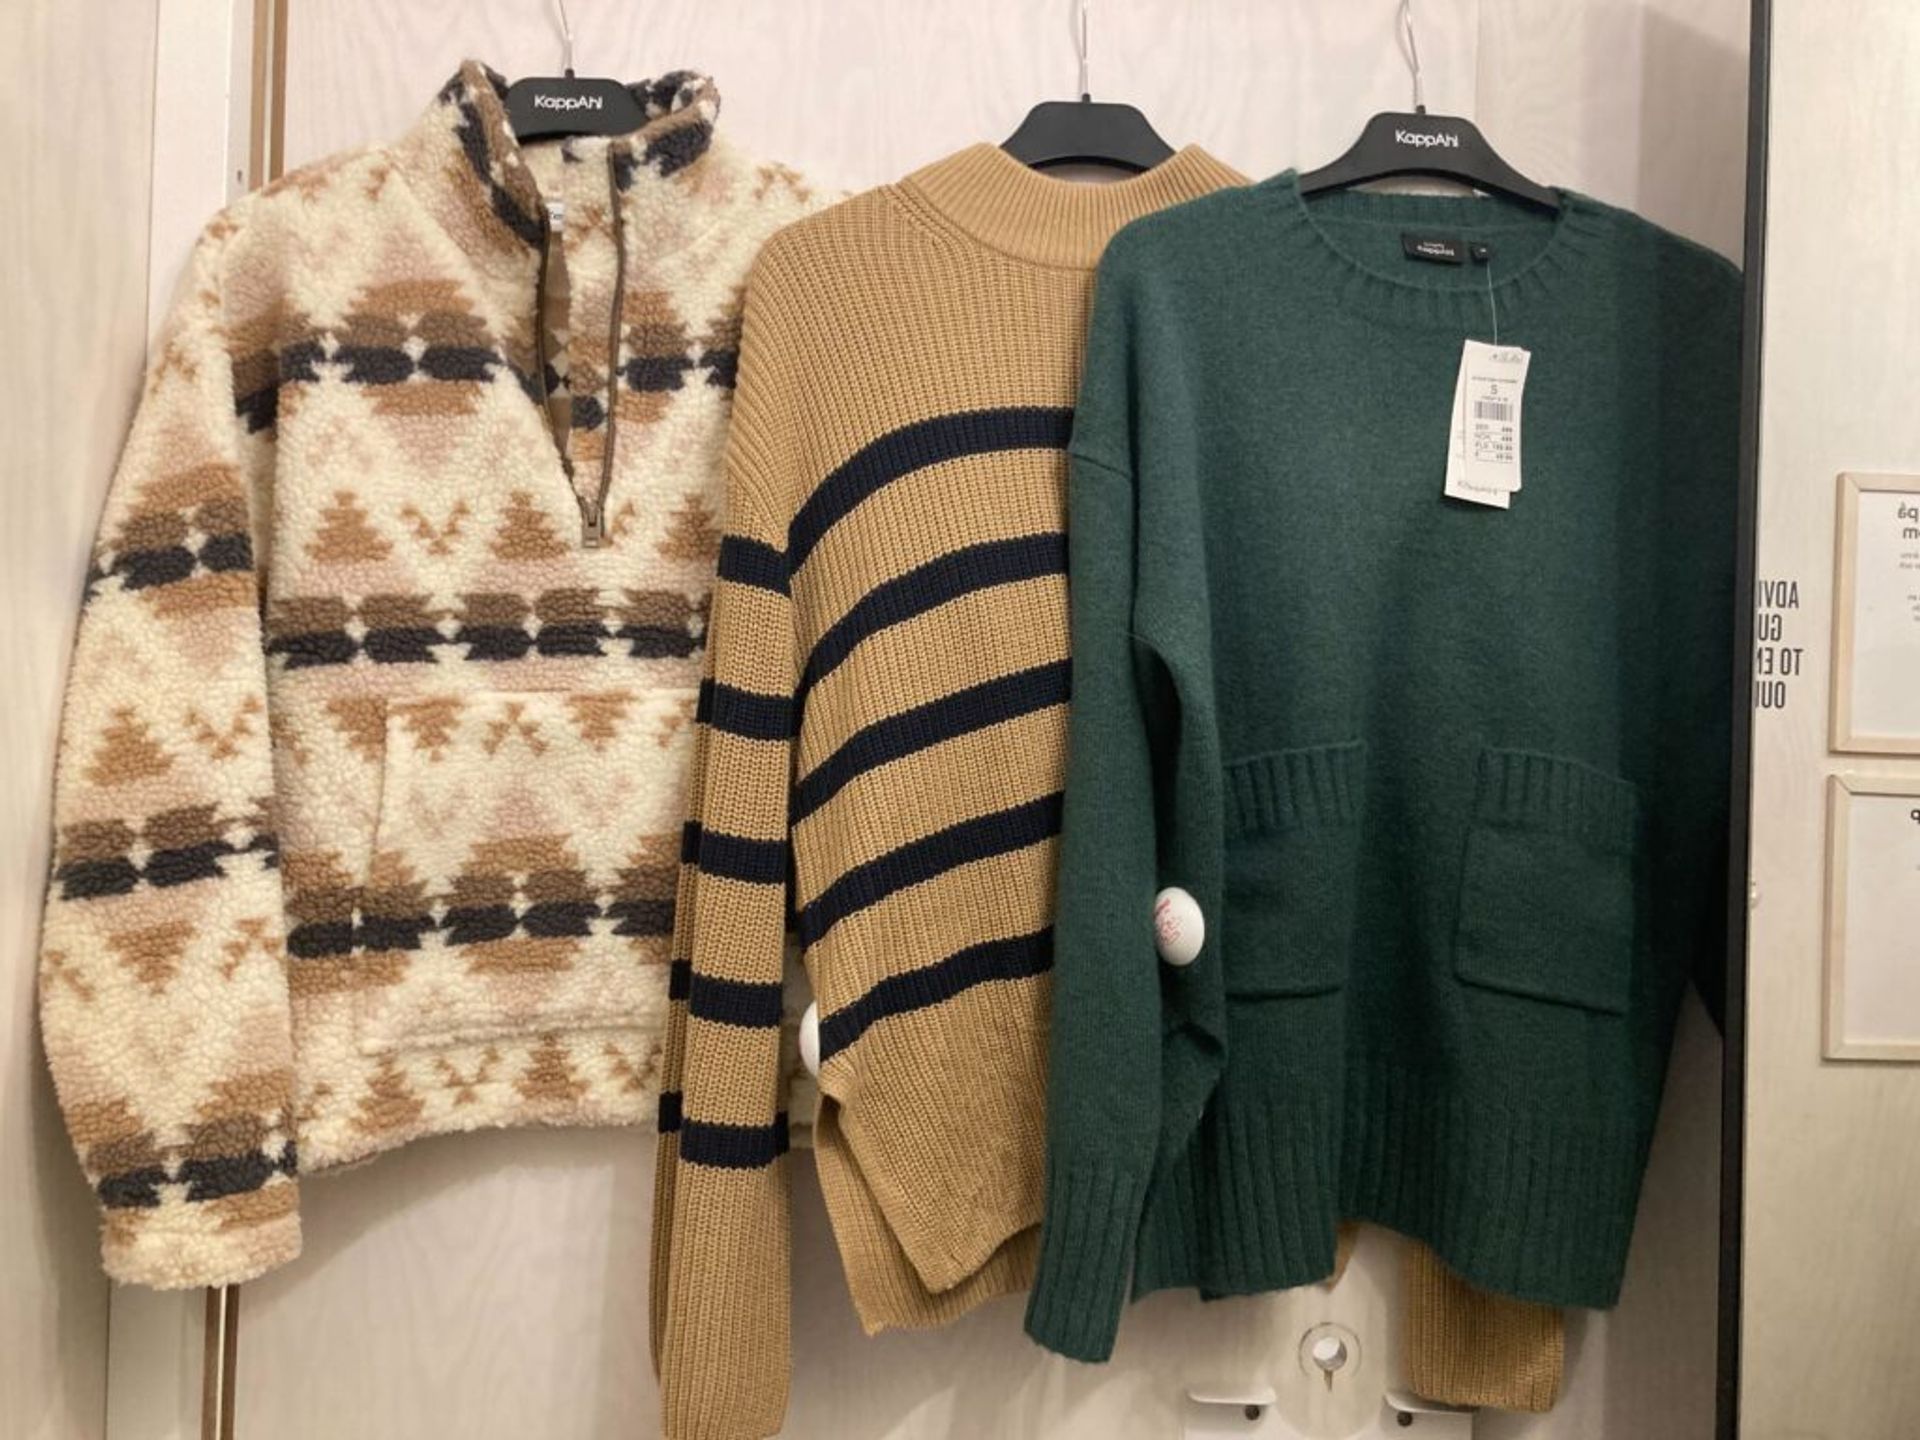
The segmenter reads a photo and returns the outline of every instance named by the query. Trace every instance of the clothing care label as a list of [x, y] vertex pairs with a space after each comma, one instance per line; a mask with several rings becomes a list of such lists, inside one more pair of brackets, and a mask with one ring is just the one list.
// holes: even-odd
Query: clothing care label
[[1470, 338], [1464, 341], [1452, 407], [1445, 496], [1502, 509], [1509, 508], [1512, 494], [1521, 488], [1521, 410], [1531, 352], [1519, 347], [1491, 345]]

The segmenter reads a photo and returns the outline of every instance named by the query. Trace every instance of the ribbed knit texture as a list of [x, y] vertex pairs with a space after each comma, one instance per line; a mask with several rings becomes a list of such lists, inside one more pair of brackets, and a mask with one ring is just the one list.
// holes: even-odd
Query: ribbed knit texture
[[[938, 1323], [1028, 1283], [1038, 1241], [1054, 874], [1069, 696], [1064, 471], [1094, 265], [1108, 236], [1128, 219], [1243, 179], [1196, 149], [1118, 185], [1088, 187], [1045, 177], [983, 144], [784, 231], [763, 252], [749, 286], [728, 465], [728, 500], [700, 721], [704, 757], [686, 836], [667, 1082], [656, 1218], [654, 1315], [668, 1436], [761, 1436], [779, 1427], [786, 1394], [789, 1332], [788, 1201], [775, 997], [789, 909], [821, 1011], [822, 1065], [816, 1147], [822, 1184], [856, 1308], [866, 1329]], [[1107, 1174], [1105, 1244], [1123, 1252], [1137, 1178]], [[1095, 1328], [1107, 1328], [1125, 1290], [1124, 1272], [1105, 1284]]]
[[1552, 1408], [1560, 1392], [1564, 1367], [1564, 1324], [1557, 1308], [1485, 1293], [1467, 1284], [1421, 1245], [1408, 1244], [1403, 1261], [1403, 1345], [1408, 1385], [1417, 1396], [1447, 1404], [1543, 1413]]
[[[739, 289], [762, 239], [825, 202], [794, 172], [745, 157], [716, 135], [717, 90], [685, 70], [630, 87], [645, 121], [634, 133], [521, 146], [508, 123], [501, 76], [468, 61], [400, 138], [303, 166], [211, 219], [155, 352], [92, 556], [63, 719], [40, 993], [44, 1044], [82, 1166], [102, 1205], [105, 1266], [118, 1281], [185, 1287], [243, 1282], [298, 1252], [298, 1175], [375, 1155], [424, 1135], [505, 1125], [650, 1123], [663, 1045], [682, 791], [719, 528], [722, 450], [738, 345]], [[583, 543], [593, 513], [604, 544]]]
[[[1331, 1268], [1337, 1219], [1375, 1220], [1421, 1241], [1472, 1285], [1548, 1304], [1609, 1305], [1616, 1299], [1680, 989], [1696, 968], [1709, 988], [1722, 937], [1740, 289], [1732, 266], [1632, 216], [1575, 194], [1551, 217], [1499, 200], [1339, 193], [1308, 203], [1290, 174], [1135, 222], [1104, 257], [1075, 431], [1070, 492], [1075, 690], [1061, 864], [1049, 1124], [1052, 1165], [1144, 1183], [1132, 1285], [1228, 1292], [1316, 1280]], [[1532, 350], [1524, 413], [1524, 488], [1502, 512], [1443, 498], [1448, 416], [1464, 338], [1493, 339]], [[1068, 1354], [1099, 1349], [1062, 1297], [1107, 1294], [1114, 1278], [1088, 1273], [1112, 1215], [1063, 1191], [1050, 1198], [1029, 1329]], [[1161, 885], [1189, 889], [1207, 918], [1207, 944], [1184, 970], [1158, 965], [1144, 918]], [[1486, 244], [1491, 262], [1451, 268], [1408, 259], [1400, 240], [1407, 229]]]

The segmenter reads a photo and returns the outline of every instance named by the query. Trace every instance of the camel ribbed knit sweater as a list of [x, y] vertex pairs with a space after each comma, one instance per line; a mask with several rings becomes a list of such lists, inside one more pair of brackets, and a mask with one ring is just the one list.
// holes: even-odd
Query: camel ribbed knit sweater
[[729, 453], [727, 508], [683, 868], [655, 1227], [655, 1341], [670, 1436], [765, 1435], [779, 1428], [785, 1403], [789, 1326], [788, 1201], [778, 1024], [783, 940], [791, 918], [820, 1008], [822, 1065], [816, 1143], [822, 1186], [864, 1327], [936, 1325], [1030, 1281], [1040, 1212], [1054, 864], [1064, 770], [1068, 662], [1064, 465], [1094, 266], [1109, 236], [1132, 218], [1244, 179], [1196, 148], [1126, 182], [1096, 187], [1050, 179], [981, 144], [782, 231], [762, 253], [749, 284]]

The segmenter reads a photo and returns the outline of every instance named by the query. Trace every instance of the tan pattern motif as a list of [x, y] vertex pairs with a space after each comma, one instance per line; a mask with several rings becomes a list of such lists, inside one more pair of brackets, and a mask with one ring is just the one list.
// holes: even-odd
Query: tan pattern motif
[[[659, 1066], [684, 754], [704, 635], [732, 371], [716, 384], [699, 337], [731, 334], [747, 269], [763, 238], [809, 208], [794, 188], [762, 190], [760, 168], [714, 135], [714, 87], [684, 72], [642, 88], [649, 123], [631, 137], [519, 148], [506, 126], [498, 76], [467, 64], [401, 140], [312, 165], [236, 204], [206, 228], [153, 361], [94, 551], [64, 721], [40, 996], [46, 1049], [82, 1164], [103, 1206], [105, 1266], [118, 1279], [173, 1287], [245, 1281], [299, 1250], [298, 1173], [344, 1163], [433, 1132], [525, 1123], [651, 1123]], [[558, 366], [620, 423], [549, 427], [537, 314], [546, 196], [568, 203], [564, 334], [583, 340]], [[641, 398], [605, 351], [616, 332], [635, 355], [682, 344], [685, 383]], [[603, 485], [624, 523], [597, 549], [582, 545], [582, 506]], [[633, 332], [619, 290], [678, 328]]]
[[362, 950], [393, 961], [370, 970], [359, 992], [359, 1044], [365, 1053], [452, 1046], [563, 1027], [656, 1029], [664, 1020], [665, 994], [654, 968], [667, 959], [675, 869], [660, 861], [677, 839], [685, 747], [662, 757], [655, 736], [662, 719], [685, 723], [682, 693], [613, 690], [564, 693], [486, 693], [397, 704], [389, 710], [380, 814], [362, 907]]

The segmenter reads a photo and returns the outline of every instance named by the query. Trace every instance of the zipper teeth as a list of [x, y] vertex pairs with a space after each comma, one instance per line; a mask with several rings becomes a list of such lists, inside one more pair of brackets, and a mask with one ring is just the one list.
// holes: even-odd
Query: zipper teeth
[[605, 512], [612, 479], [612, 468], [617, 436], [617, 412], [620, 338], [623, 332], [622, 316], [624, 300], [625, 267], [623, 209], [617, 182], [615, 147], [610, 143], [606, 153], [613, 242], [616, 249], [616, 268], [609, 331], [608, 371], [606, 396], [607, 432], [603, 449], [599, 492], [595, 507], [599, 529], [604, 533], [606, 521]]
[[549, 360], [547, 345], [546, 305], [551, 254], [552, 229], [550, 216], [542, 207], [541, 216], [541, 255], [536, 287], [535, 326], [537, 385], [541, 412], [564, 473], [571, 479], [572, 467], [570, 458], [553, 421], [551, 388], [548, 380]]

